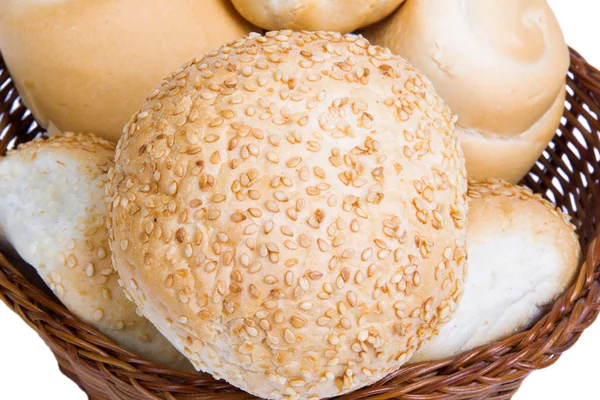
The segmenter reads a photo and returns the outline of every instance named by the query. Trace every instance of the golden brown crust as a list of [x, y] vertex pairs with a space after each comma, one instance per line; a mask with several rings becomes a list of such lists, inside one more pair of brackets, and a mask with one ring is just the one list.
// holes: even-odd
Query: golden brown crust
[[[56, 149], [53, 151], [65, 151], [68, 153], [74, 150], [90, 153], [93, 158], [102, 159], [102, 156], [106, 157], [106, 164], [108, 167], [103, 173], [109, 172], [108, 169], [114, 165], [114, 160], [112, 160], [116, 145], [113, 143], [91, 134], [76, 134], [68, 132], [63, 135], [57, 136], [49, 139], [39, 138], [20, 144], [18, 148], [9, 150], [6, 157], [13, 156], [31, 160], [35, 158], [38, 151], [50, 149]], [[99, 175], [90, 175], [89, 179], [96, 179]], [[101, 170], [98, 174], [102, 174]]]
[[[539, 209], [537, 213], [533, 213], [533, 215], [542, 219], [544, 209], [554, 217], [562, 221], [565, 230], [570, 232], [575, 237], [576, 228], [571, 222], [570, 216], [557, 209], [556, 205], [545, 199], [539, 193], [535, 193], [530, 189], [525, 187], [512, 184], [499, 179], [492, 178], [483, 180], [477, 180], [469, 177], [468, 196], [470, 200], [484, 200], [488, 198], [502, 197], [503, 201], [508, 202], [523, 202], [534, 208]], [[472, 219], [478, 227], [486, 225], [480, 222], [481, 217], [485, 215], [485, 206], [478, 206], [477, 209], [480, 215], [474, 215]], [[486, 203], [485, 201], [481, 202], [477, 201], [477, 205]], [[523, 211], [520, 207], [517, 211]], [[538, 225], [534, 223], [530, 225]]]
[[232, 0], [233, 4], [241, 15], [254, 24], [268, 30], [279, 30], [290, 29], [295, 30], [328, 31], [347, 33], [380, 21], [402, 4], [405, 0]]
[[468, 176], [475, 179], [485, 179], [491, 177], [499, 178], [512, 183], [518, 183], [526, 175], [555, 135], [556, 131], [564, 112], [564, 104], [566, 93], [566, 87], [563, 87], [553, 105], [543, 117], [527, 131], [520, 135], [508, 138], [482, 134], [474, 130], [458, 127], [456, 129], [466, 161]]
[[405, 363], [435, 326], [448, 320], [460, 295], [465, 264], [466, 179], [463, 160], [453, 129], [453, 117], [425, 77], [387, 50], [369, 45], [365, 38], [338, 34], [285, 31], [235, 41], [193, 62], [160, 84], [141, 111], [133, 117], [117, 149], [116, 167], [112, 178], [111, 241], [118, 270], [139, 307], [197, 367], [264, 398], [328, 397], [372, 383]]
[[239, 16], [228, 0], [105, 0], [91, 1], [69, 0], [40, 1], [36, 0], [2, 0], [0, 4], [0, 46], [3, 56], [21, 96], [38, 121], [52, 133], [59, 131], [91, 132], [116, 142], [129, 118], [143, 103], [146, 96], [159, 81], [193, 57], [197, 56], [230, 40], [245, 36], [255, 28]]

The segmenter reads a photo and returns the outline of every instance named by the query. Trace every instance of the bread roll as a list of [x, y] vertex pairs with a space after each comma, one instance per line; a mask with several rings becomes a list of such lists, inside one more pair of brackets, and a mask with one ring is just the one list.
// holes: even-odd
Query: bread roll
[[[371, 46], [364, 38], [337, 34], [286, 31], [245, 38], [194, 61], [162, 83], [129, 124], [117, 150], [116, 165], [110, 187], [113, 194], [109, 222], [114, 261], [130, 293], [143, 312], [198, 368], [263, 398], [326, 398], [373, 383], [402, 365], [418, 349], [431, 330], [448, 320], [461, 294], [465, 262], [466, 181], [464, 163], [453, 129], [453, 117], [426, 78], [386, 49]], [[176, 96], [168, 95], [176, 83], [180, 91]], [[435, 270], [442, 261], [449, 265], [445, 271]], [[219, 61], [229, 53], [229, 68]]]
[[557, 125], [563, 115], [566, 92], [564, 86], [555, 102], [545, 115], [526, 132], [515, 137], [505, 138], [483, 135], [476, 130], [458, 127], [456, 130], [461, 142], [461, 146], [466, 156], [466, 167], [473, 179], [483, 179], [487, 177], [502, 176], [506, 181], [515, 183], [521, 180], [539, 158], [555, 134]]
[[108, 169], [113, 166], [114, 145], [91, 135], [66, 134], [46, 140], [39, 139], [23, 145], [0, 160], [0, 226], [1, 240], [10, 243], [24, 260], [32, 265], [62, 303], [82, 321], [91, 325], [120, 345], [148, 359], [176, 369], [186, 368], [190, 363], [145, 319], [136, 314], [136, 306], [128, 299], [118, 283], [119, 277], [112, 267], [106, 224], [108, 210], [104, 195]]
[[466, 282], [465, 293], [452, 320], [439, 330], [438, 334], [425, 349], [416, 354], [412, 362], [443, 359], [508, 337], [530, 327], [547, 310], [546, 306], [552, 303], [572, 282], [580, 265], [581, 250], [575, 230], [568, 217], [539, 195], [534, 195], [530, 190], [496, 180], [470, 183], [469, 190], [468, 240], [469, 273]]
[[193, 57], [198, 56], [228, 41], [242, 37], [252, 31], [253, 27], [239, 16], [228, 0], [87, 0], [1, 0], [0, 5], [0, 49], [22, 98], [39, 122], [51, 131], [93, 132], [100, 136], [116, 142], [129, 118], [144, 103], [146, 96], [159, 81]]
[[564, 104], [565, 78], [569, 65], [569, 52], [556, 18], [545, 0], [465, 0], [457, 1], [435, 0], [411, 0], [392, 16], [363, 34], [374, 43], [388, 47], [395, 53], [408, 59], [416, 68], [429, 77], [444, 100], [459, 117], [457, 128], [461, 141], [467, 143], [463, 148], [466, 157], [469, 176], [478, 179], [494, 177], [516, 182], [526, 174], [553, 136], [560, 122]]
[[405, 0], [232, 0], [233, 4], [241, 15], [254, 24], [268, 30], [280, 30], [285, 29], [319, 31], [332, 31], [346, 33], [351, 32], [359, 28], [367, 26], [381, 20], [394, 11]]

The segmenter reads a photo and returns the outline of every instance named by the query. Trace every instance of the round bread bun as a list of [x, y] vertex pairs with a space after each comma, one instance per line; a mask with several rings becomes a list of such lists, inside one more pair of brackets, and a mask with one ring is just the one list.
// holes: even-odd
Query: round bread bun
[[25, 261], [35, 268], [40, 276], [62, 303], [84, 322], [94, 327], [122, 346], [145, 358], [175, 369], [190, 369], [189, 362], [143, 317], [137, 315], [135, 304], [128, 300], [124, 291], [118, 284], [119, 276], [112, 267], [106, 224], [108, 209], [105, 199], [105, 189], [108, 179], [107, 173], [114, 163], [114, 145], [91, 135], [66, 134], [45, 140], [39, 139], [23, 145], [0, 160], [0, 231], [3, 242], [8, 242]]
[[531, 190], [496, 180], [478, 182], [471, 181], [469, 187], [468, 242], [469, 273], [466, 282], [465, 292], [457, 310], [450, 322], [439, 330], [439, 334], [421, 351], [417, 353], [411, 362], [443, 359], [508, 337], [532, 326], [547, 310], [547, 306], [566, 290], [573, 281], [580, 265], [581, 249], [575, 230], [568, 217], [538, 194], [533, 194]]
[[52, 133], [58, 131], [93, 132], [116, 143], [132, 114], [140, 108], [148, 94], [159, 81], [193, 57], [201, 54], [230, 40], [245, 36], [255, 28], [240, 17], [228, 0], [104, 0], [100, 1], [48, 0], [2, 0], [0, 4], [0, 49], [20, 94], [38, 122]]
[[241, 15], [254, 24], [268, 30], [280, 30], [285, 29], [319, 31], [332, 31], [344, 33], [352, 32], [357, 29], [370, 25], [381, 20], [390, 14], [404, 2], [404, 0], [232, 0], [233, 4]]
[[263, 398], [313, 399], [334, 396], [372, 383], [406, 363], [436, 327], [447, 321], [460, 298], [465, 267], [466, 171], [453, 126], [454, 118], [425, 77], [386, 49], [370, 46], [365, 38], [331, 33], [276, 31], [237, 40], [192, 62], [158, 86], [142, 109], [133, 116], [119, 145], [110, 187], [112, 195], [109, 224], [115, 265], [139, 308], [197, 368]]
[[[555, 16], [545, 0], [502, 0], [489, 1], [467, 0], [461, 2], [441, 0], [414, 0], [407, 3], [392, 16], [363, 33], [375, 44], [389, 47], [393, 53], [403, 56], [432, 81], [439, 93], [459, 119], [457, 125], [458, 129], [476, 132], [482, 137], [508, 140], [529, 135], [547, 138], [546, 145], [558, 127], [562, 113], [553, 111], [565, 88], [565, 78], [569, 65], [569, 51]], [[514, 182], [526, 174], [528, 167], [515, 180], [513, 171], [503, 175], [503, 167], [520, 158], [522, 149], [516, 144], [513, 157], [505, 158], [496, 154], [495, 141], [476, 146], [475, 153], [487, 162], [487, 167], [495, 175], [487, 175], [479, 171], [484, 165], [470, 160], [472, 153], [465, 151], [469, 176], [480, 178], [495, 177]], [[529, 166], [542, 154], [539, 146], [531, 146], [531, 151], [525, 158], [532, 161]], [[510, 146], [509, 142], [499, 144], [503, 147]]]

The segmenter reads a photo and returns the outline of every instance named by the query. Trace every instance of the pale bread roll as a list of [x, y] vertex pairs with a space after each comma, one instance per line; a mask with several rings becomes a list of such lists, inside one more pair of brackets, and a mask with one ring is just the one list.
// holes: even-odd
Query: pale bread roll
[[58, 131], [89, 132], [116, 142], [129, 118], [144, 102], [147, 95], [159, 81], [191, 58], [198, 56], [228, 41], [242, 37], [256, 29], [236, 13], [229, 0], [1, 0], [0, 5], [0, 48], [19, 93], [40, 124], [48, 129], [51, 134]]
[[575, 230], [568, 217], [549, 202], [527, 189], [496, 180], [479, 182], [471, 181], [469, 188], [468, 245], [469, 269], [464, 295], [452, 320], [439, 331], [426, 348], [415, 355], [412, 362], [443, 359], [508, 337], [530, 327], [546, 311], [548, 306], [572, 283], [580, 265], [581, 249]]
[[[464, 162], [453, 128], [454, 118], [426, 78], [400, 58], [356, 35], [284, 31], [251, 36], [193, 61], [160, 85], [142, 109], [132, 118], [118, 146], [114, 174], [111, 178], [110, 240], [116, 267], [136, 303], [148, 317], [198, 368], [264, 398], [314, 399], [339, 395], [373, 383], [406, 363], [435, 327], [448, 321], [461, 294], [466, 264], [466, 180]], [[219, 60], [228, 53], [232, 68], [225, 68]], [[176, 82], [180, 91], [176, 97], [169, 94]], [[445, 271], [436, 270], [443, 261], [449, 266]]]
[[471, 178], [482, 180], [491, 177], [501, 176], [505, 180], [512, 183], [519, 182], [531, 168], [538, 159], [556, 133], [557, 123], [563, 115], [566, 91], [564, 86], [551, 108], [526, 132], [520, 135], [507, 138], [490, 135], [484, 136], [479, 131], [462, 127], [457, 127], [456, 131], [460, 139], [461, 146], [465, 156], [467, 169]]
[[347, 33], [379, 21], [394, 11], [405, 0], [231, 0], [240, 14], [255, 25], [268, 30], [285, 30], [283, 29], [318, 31], [331, 31]]
[[119, 278], [112, 266], [106, 224], [108, 209], [104, 195], [108, 169], [114, 165], [114, 145], [91, 135], [66, 134], [45, 140], [38, 139], [23, 145], [0, 160], [0, 231], [5, 241], [11, 244], [22, 258], [36, 269], [41, 277], [63, 304], [84, 322], [94, 327], [122, 346], [148, 359], [176, 369], [189, 369], [189, 363], [146, 319], [137, 315], [135, 304], [128, 300], [118, 282]]
[[389, 18], [367, 30], [364, 35], [375, 44], [388, 47], [395, 53], [405, 58], [430, 79], [443, 98], [458, 116], [457, 131], [462, 142], [469, 176], [477, 179], [500, 178], [515, 183], [523, 177], [539, 157], [559, 126], [564, 106], [565, 79], [569, 64], [569, 51], [555, 16], [545, 0], [410, 0]]

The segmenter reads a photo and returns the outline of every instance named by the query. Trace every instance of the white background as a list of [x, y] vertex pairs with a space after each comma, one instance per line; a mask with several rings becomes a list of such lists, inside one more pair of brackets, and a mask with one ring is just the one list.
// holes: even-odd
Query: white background
[[[87, 397], [68, 379], [61, 375], [52, 354], [33, 330], [32, 330], [16, 315], [0, 302], [0, 398], [10, 400], [50, 399], [75, 400], [83, 400]], [[520, 392], [515, 396], [515, 400], [593, 399], [599, 396], [597, 391], [600, 371], [597, 367], [597, 361], [600, 357], [600, 321], [584, 333], [580, 341], [553, 366], [543, 371], [534, 372], [525, 382]], [[561, 24], [568, 43], [579, 51], [593, 64], [600, 67], [600, 5], [597, 0], [549, 0]]]

